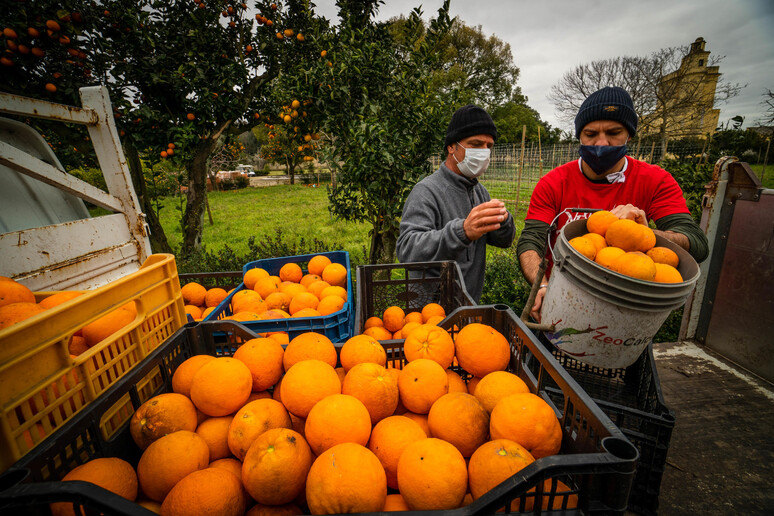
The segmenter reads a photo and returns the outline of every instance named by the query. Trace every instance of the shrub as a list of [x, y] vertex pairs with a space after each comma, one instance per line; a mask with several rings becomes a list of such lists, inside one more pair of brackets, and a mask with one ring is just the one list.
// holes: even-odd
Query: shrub
[[531, 287], [523, 276], [515, 251], [515, 246], [505, 250], [493, 250], [491, 255], [487, 260], [484, 285], [480, 304], [490, 304], [503, 303], [508, 305], [519, 317], [528, 298]]
[[712, 173], [714, 165], [710, 163], [706, 163], [699, 165], [693, 163], [674, 160], [665, 160], [661, 163], [661, 167], [670, 172], [679, 184], [682, 190], [691, 214], [695, 221], [699, 222], [701, 218], [702, 207], [701, 203], [703, 195], [705, 192], [704, 187], [712, 178]]

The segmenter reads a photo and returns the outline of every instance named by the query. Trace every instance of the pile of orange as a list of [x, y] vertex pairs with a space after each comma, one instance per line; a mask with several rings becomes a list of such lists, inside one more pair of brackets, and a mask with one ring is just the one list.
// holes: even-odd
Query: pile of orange
[[401, 307], [391, 306], [384, 310], [381, 317], [375, 315], [367, 319], [364, 324], [364, 333], [378, 340], [405, 339], [411, 331], [423, 324], [436, 325], [446, 317], [445, 309], [438, 303], [429, 303], [422, 307], [421, 311], [414, 311], [406, 313]]
[[[153, 397], [137, 409], [130, 427], [137, 445], [143, 450], [136, 471], [136, 488], [120, 494], [167, 514], [319, 514], [400, 510], [451, 510], [470, 503], [536, 459], [558, 453], [563, 432], [551, 406], [530, 391], [519, 377], [506, 371], [511, 354], [507, 340], [494, 327], [476, 323], [463, 327], [453, 339], [445, 329], [425, 322], [410, 334], [403, 369], [387, 367], [386, 351], [375, 338], [364, 334], [351, 337], [338, 350], [325, 336], [311, 332], [296, 336], [285, 348], [271, 338], [258, 338], [243, 343], [232, 357], [192, 356], [173, 372], [173, 392]], [[475, 391], [470, 392], [461, 376], [449, 368], [456, 361], [481, 375]], [[132, 477], [123, 464], [97, 470], [102, 477]]]
[[214, 287], [208, 289], [197, 282], [189, 282], [181, 287], [181, 292], [183, 299], [185, 312], [191, 316], [195, 321], [201, 321], [206, 317], [227, 297], [228, 293], [225, 289], [218, 287]]
[[656, 238], [652, 229], [647, 226], [628, 219], [620, 219], [609, 211], [602, 210], [593, 213], [588, 217], [586, 224], [588, 233], [570, 240], [569, 244], [584, 256], [602, 266], [624, 275], [642, 280], [660, 283], [680, 283], [684, 280], [677, 268], [679, 264], [679, 257], [674, 251], [666, 247], [656, 246]]

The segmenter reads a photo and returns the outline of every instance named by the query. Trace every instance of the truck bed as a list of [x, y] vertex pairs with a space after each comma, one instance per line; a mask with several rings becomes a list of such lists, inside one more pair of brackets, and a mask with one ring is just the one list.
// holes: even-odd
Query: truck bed
[[654, 354], [666, 404], [676, 412], [676, 420], [668, 453], [667, 464], [661, 485], [659, 515], [726, 514], [774, 514], [774, 443], [772, 428], [774, 424], [774, 386], [708, 349], [688, 342], [654, 344]]

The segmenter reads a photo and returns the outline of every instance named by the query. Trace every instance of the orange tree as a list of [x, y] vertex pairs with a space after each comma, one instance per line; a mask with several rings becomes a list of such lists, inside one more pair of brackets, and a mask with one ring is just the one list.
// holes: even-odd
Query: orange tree
[[269, 106], [272, 83], [287, 64], [299, 65], [326, 24], [312, 13], [313, 6], [306, 0], [256, 1], [251, 11], [246, 3], [205, 0], [138, 0], [134, 1], [40, 0], [33, 2], [17, 1], [4, 24], [18, 35], [14, 38], [5, 38], [2, 87], [8, 91], [66, 102], [76, 102], [77, 87], [101, 81], [110, 87], [116, 120], [138, 191], [148, 214], [152, 214], [142, 180], [140, 156], [147, 157], [150, 165], [159, 160], [170, 160], [186, 171], [188, 194], [182, 219], [184, 255], [199, 247], [206, 196], [207, 163], [212, 153], [222, 144], [225, 133], [255, 122], [255, 114]]
[[[320, 122], [311, 120], [316, 117], [310, 117], [307, 109], [313, 109], [311, 99], [300, 100], [294, 99], [283, 105], [277, 116], [275, 124], [264, 123], [268, 129], [267, 142], [261, 148], [261, 154], [264, 159], [285, 165], [286, 171], [290, 178], [290, 183], [294, 184], [295, 169], [305, 162], [314, 160], [315, 153], [320, 135], [312, 132], [312, 127]], [[282, 103], [279, 99], [277, 104]]]
[[442, 94], [431, 87], [433, 69], [440, 65], [437, 54], [432, 50], [451, 25], [446, 1], [425, 32], [422, 26], [421, 12], [415, 9], [401, 27], [401, 38], [392, 37], [389, 23], [378, 23], [373, 20], [380, 0], [338, 1], [340, 24], [328, 33], [316, 64], [302, 73], [291, 73], [283, 88], [286, 93], [313, 100], [309, 124], [320, 123], [324, 144], [318, 151], [337, 178], [329, 189], [329, 209], [333, 215], [347, 220], [368, 222], [372, 224], [369, 263], [393, 263], [402, 207], [412, 187], [422, 176], [431, 172], [429, 157], [442, 150], [443, 135], [455, 103], [453, 90]]

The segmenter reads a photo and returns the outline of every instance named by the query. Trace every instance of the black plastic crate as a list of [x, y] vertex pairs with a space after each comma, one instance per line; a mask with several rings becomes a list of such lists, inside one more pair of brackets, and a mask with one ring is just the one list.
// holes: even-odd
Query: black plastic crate
[[[634, 364], [626, 368], [608, 369], [588, 365], [557, 350], [553, 352], [555, 357], [564, 368], [638, 449], [640, 455], [629, 501], [629, 510], [645, 515], [657, 515], [661, 482], [666, 465], [668, 450], [675, 421], [675, 412], [665, 405], [651, 343]], [[554, 386], [546, 388], [552, 397], [560, 395], [559, 389]]]
[[[457, 309], [441, 323], [452, 333], [472, 321], [489, 324], [501, 331], [511, 343], [512, 356], [510, 370], [521, 377], [531, 389], [556, 406], [564, 434], [560, 455], [541, 458], [468, 506], [451, 511], [415, 511], [406, 513], [413, 516], [434, 516], [442, 514], [461, 516], [480, 516], [492, 514], [504, 506], [506, 513], [524, 513], [526, 501], [533, 501], [536, 509], [528, 514], [541, 514], [542, 502], [547, 500], [550, 506], [566, 503], [569, 496], [578, 495], [578, 509], [565, 509], [560, 514], [624, 514], [638, 455], [636, 449], [549, 353], [539, 344], [508, 307], [499, 305]], [[132, 440], [127, 425], [109, 441], [104, 440], [99, 430], [99, 420], [127, 392], [139, 407], [135, 385], [137, 381], [157, 371], [164, 381], [154, 394], [170, 391], [172, 374], [178, 365], [194, 354], [230, 355], [244, 341], [255, 337], [254, 333], [237, 322], [220, 321], [207, 323], [192, 323], [181, 329], [103, 396], [11, 468], [0, 479], [0, 512], [9, 514], [32, 513], [36, 507], [41, 514], [46, 514], [48, 502], [71, 501], [88, 508], [110, 514], [139, 516], [153, 514], [139, 506], [88, 483], [76, 482], [70, 483], [54, 482], [75, 466], [96, 457], [117, 455], [135, 465], [141, 453]], [[389, 358], [403, 360], [403, 344], [399, 340], [384, 343]], [[548, 381], [559, 388], [562, 399], [549, 398], [544, 388]], [[562, 492], [555, 481], [562, 481], [571, 490]], [[538, 364], [536, 368], [527, 368], [526, 364]]]
[[476, 302], [471, 298], [466, 289], [459, 265], [454, 261], [435, 261], [398, 264], [359, 265], [356, 270], [357, 300], [355, 323], [355, 334], [363, 333], [365, 322], [369, 317], [382, 314], [389, 306], [400, 306], [405, 312], [420, 311], [427, 303], [439, 303], [448, 314], [455, 309], [462, 306], [475, 306]]

